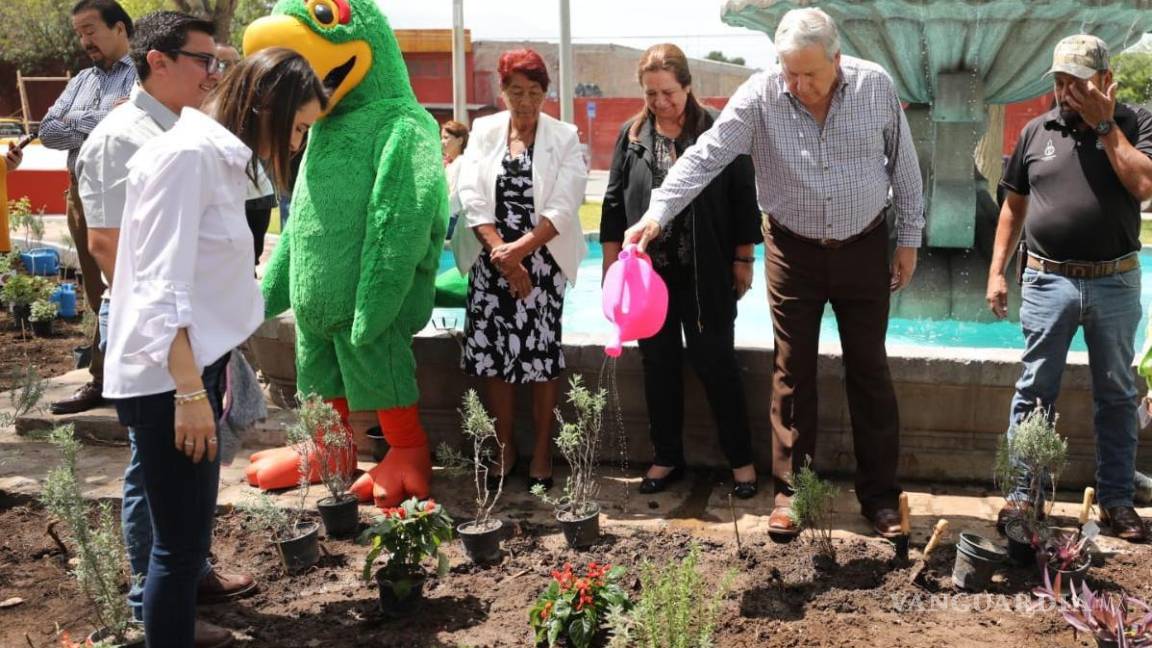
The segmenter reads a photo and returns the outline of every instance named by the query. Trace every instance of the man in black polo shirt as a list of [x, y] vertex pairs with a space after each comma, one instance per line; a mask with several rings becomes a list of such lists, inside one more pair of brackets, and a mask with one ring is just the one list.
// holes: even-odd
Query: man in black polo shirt
[[[1026, 125], [1001, 180], [1007, 196], [1000, 215], [986, 296], [992, 312], [1001, 319], [1007, 315], [1006, 265], [1024, 229], [1027, 253], [1022, 282], [1021, 324], [1025, 336], [1024, 367], [1011, 408], [1009, 436], [1018, 422], [1039, 404], [1051, 411], [1059, 391], [1069, 345], [1078, 328], [1083, 327], [1091, 367], [1097, 449], [1097, 497], [1103, 522], [1119, 537], [1136, 542], [1147, 540], [1147, 530], [1133, 507], [1137, 425], [1137, 385], [1132, 369], [1135, 332], [1141, 316], [1139, 260], [1140, 202], [1152, 196], [1152, 113], [1118, 103], [1106, 44], [1095, 36], [1077, 35], [1063, 39], [1056, 47], [1051, 72], [1055, 78], [1056, 108]], [[1016, 492], [999, 514], [999, 526], [1028, 507], [1026, 493]]]

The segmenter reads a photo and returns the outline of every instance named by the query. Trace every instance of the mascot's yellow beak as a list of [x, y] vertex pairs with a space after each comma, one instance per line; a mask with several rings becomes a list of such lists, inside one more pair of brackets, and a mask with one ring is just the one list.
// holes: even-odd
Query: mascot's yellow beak
[[290, 16], [279, 15], [260, 18], [251, 24], [244, 33], [243, 46], [246, 55], [271, 47], [284, 47], [294, 50], [307, 60], [329, 93], [328, 113], [352, 90], [361, 82], [372, 65], [372, 53], [370, 45], [365, 41], [359, 40], [342, 43], [331, 42], [299, 20]]

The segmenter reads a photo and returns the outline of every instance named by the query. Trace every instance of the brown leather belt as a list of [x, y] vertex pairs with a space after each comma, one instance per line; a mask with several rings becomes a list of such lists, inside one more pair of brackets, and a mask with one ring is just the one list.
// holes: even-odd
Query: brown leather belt
[[772, 215], [768, 215], [768, 219], [773, 229], [787, 236], [812, 245], [827, 249], [837, 249], [855, 242], [863, 238], [881, 226], [885, 221], [885, 214], [883, 211], [860, 232], [844, 239], [815, 239], [799, 235], [780, 224]]
[[1098, 262], [1067, 261], [1063, 262], [1050, 261], [1028, 253], [1027, 267], [1039, 271], [1056, 274], [1070, 278], [1092, 279], [1110, 276], [1114, 274], [1125, 272], [1138, 268], [1140, 264], [1138, 254], [1133, 254], [1114, 260]]

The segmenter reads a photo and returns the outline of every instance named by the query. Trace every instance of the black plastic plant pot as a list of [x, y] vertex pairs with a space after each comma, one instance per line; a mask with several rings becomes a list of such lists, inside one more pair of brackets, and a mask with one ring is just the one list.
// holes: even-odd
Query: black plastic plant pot
[[318, 536], [319, 524], [312, 522], [297, 523], [294, 531], [289, 538], [274, 540], [278, 549], [287, 573], [294, 574], [303, 572], [317, 563], [319, 559], [319, 549]]
[[423, 590], [427, 580], [427, 575], [419, 571], [413, 571], [402, 575], [390, 574], [384, 569], [380, 569], [374, 574], [378, 587], [379, 600], [381, 613], [389, 618], [409, 617], [423, 599]]
[[955, 586], [961, 589], [969, 591], [981, 591], [987, 588], [999, 562], [977, 554], [964, 545], [958, 544], [956, 548], [956, 554], [952, 579]]
[[556, 516], [569, 547], [576, 549], [584, 549], [594, 544], [600, 535], [600, 527], [599, 523], [600, 505], [596, 503], [591, 503], [591, 512], [579, 517], [573, 515], [571, 511], [565, 508], [557, 511]]
[[30, 323], [31, 308], [30, 304], [14, 304], [11, 308], [12, 317], [16, 328], [19, 329], [28, 327]]
[[87, 345], [82, 346], [73, 347], [73, 356], [75, 369], [83, 369], [88, 367], [91, 362], [91, 347]]
[[374, 426], [365, 432], [371, 451], [371, 455], [374, 461], [378, 462], [382, 460], [388, 451], [389, 446], [379, 426]]
[[1012, 563], [1018, 566], [1034, 565], [1036, 561], [1036, 552], [1031, 543], [1031, 535], [1026, 521], [1021, 519], [1011, 519], [1005, 525], [1005, 535], [1008, 540], [1008, 556]]
[[[130, 627], [127, 632], [124, 641], [120, 643], [116, 643], [111, 631], [106, 628], [102, 628], [95, 630], [87, 636], [87, 640], [95, 644], [102, 645], [111, 645], [120, 648], [145, 648], [146, 642], [144, 634], [142, 630], [142, 626], [138, 626], [139, 629]], [[101, 644], [101, 642], [108, 642], [105, 644]]]
[[962, 532], [959, 536], [958, 546], [964, 547], [969, 553], [997, 563], [1003, 563], [1008, 561], [1008, 554], [1006, 550], [998, 544], [989, 539], [974, 533], [966, 532]]
[[1106, 639], [1096, 638], [1097, 648], [1118, 648], [1119, 645], [1118, 642]]
[[464, 545], [466, 553], [474, 563], [489, 563], [498, 561], [501, 554], [501, 541], [503, 522], [498, 519], [488, 519], [482, 525], [475, 522], [466, 522], [458, 525], [456, 530]]
[[1082, 587], [1086, 581], [1088, 573], [1092, 565], [1092, 561], [1090, 557], [1086, 556], [1083, 560], [1083, 564], [1078, 567], [1067, 570], [1061, 570], [1047, 563], [1044, 566], [1053, 588], [1056, 588], [1057, 577], [1059, 576], [1061, 595], [1066, 597], [1074, 589], [1078, 594], [1082, 591]]
[[325, 530], [326, 536], [330, 538], [348, 538], [354, 536], [359, 529], [359, 515], [358, 502], [355, 496], [350, 494], [345, 494], [338, 498], [330, 497], [319, 500], [317, 505]]
[[31, 326], [34, 336], [44, 338], [51, 337], [53, 333], [53, 320], [43, 320], [41, 321], [31, 321]]

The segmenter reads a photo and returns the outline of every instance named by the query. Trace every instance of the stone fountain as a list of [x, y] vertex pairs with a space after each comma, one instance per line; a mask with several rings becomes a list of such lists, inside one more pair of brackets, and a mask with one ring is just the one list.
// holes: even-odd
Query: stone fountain
[[1152, 0], [825, 0], [728, 0], [722, 10], [723, 22], [773, 34], [783, 14], [798, 7], [819, 6], [838, 23], [844, 53], [880, 63], [890, 73], [900, 98], [908, 104], [907, 115], [916, 143], [925, 182], [927, 212], [926, 249], [912, 290], [892, 305], [896, 316], [971, 319], [989, 318], [983, 303], [987, 266], [997, 213], [996, 205], [974, 171], [973, 153], [986, 129], [989, 105], [1014, 103], [1050, 92], [1052, 80], [1044, 77], [1055, 45], [1063, 36], [1090, 32], [1106, 41], [1114, 54], [1129, 47], [1152, 28]]

